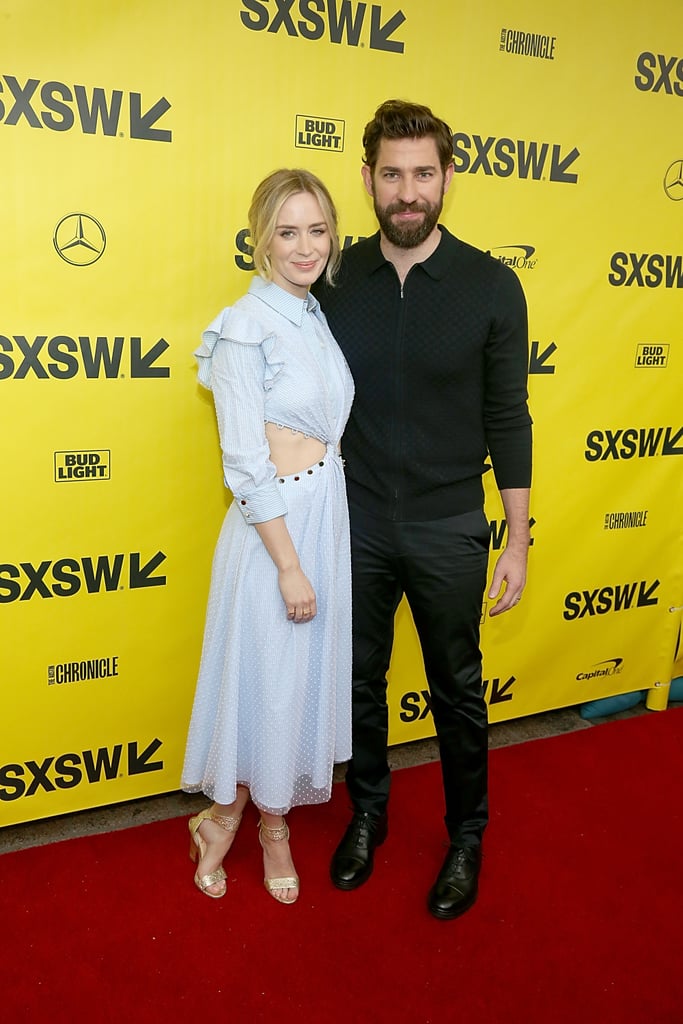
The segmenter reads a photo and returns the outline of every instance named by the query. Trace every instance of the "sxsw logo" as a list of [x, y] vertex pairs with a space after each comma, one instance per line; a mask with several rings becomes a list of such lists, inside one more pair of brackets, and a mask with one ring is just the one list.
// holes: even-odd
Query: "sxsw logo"
[[111, 456], [110, 450], [87, 450], [85, 451], [58, 451], [54, 453], [54, 476], [55, 482], [65, 482], [85, 480], [110, 480]]
[[[425, 689], [420, 691], [411, 691], [404, 693], [401, 699], [399, 717], [403, 723], [412, 723], [425, 720], [432, 714], [432, 705], [430, 691]], [[482, 695], [489, 705], [493, 705], [512, 701], [514, 697], [512, 689], [517, 677], [511, 676], [502, 683], [500, 677], [484, 679], [482, 683]]]
[[521, 179], [546, 180], [562, 183], [578, 183], [578, 174], [571, 169], [580, 154], [576, 146], [566, 153], [559, 144], [507, 138], [484, 137], [477, 135], [470, 136], [464, 133], [454, 133], [453, 138], [454, 166], [456, 173], [473, 173], [481, 172], [487, 175], [505, 178], [515, 176]]
[[57, 81], [42, 82], [36, 78], [29, 78], [22, 85], [14, 75], [1, 75], [0, 80], [0, 122], [10, 126], [25, 124], [32, 128], [46, 128], [60, 133], [75, 129], [87, 135], [124, 136], [135, 139], [159, 142], [172, 142], [171, 130], [153, 127], [172, 106], [164, 96], [145, 109], [141, 94], [136, 92], [128, 93], [120, 89], [107, 90], [79, 85], [70, 85]]
[[24, 797], [30, 797], [41, 791], [48, 793], [72, 789], [83, 783], [92, 784], [113, 780], [125, 775], [132, 776], [164, 770], [164, 762], [151, 760], [162, 745], [162, 741], [155, 737], [142, 751], [137, 741], [128, 742], [124, 753], [124, 745], [119, 743], [113, 746], [46, 757], [41, 760], [28, 760], [22, 763], [7, 763], [0, 766], [0, 800], [8, 802]]
[[611, 458], [615, 460], [626, 460], [636, 458], [652, 458], [659, 455], [664, 456], [683, 455], [683, 427], [676, 429], [670, 426], [665, 428], [661, 426], [656, 428], [631, 428], [612, 430], [593, 430], [587, 435], [584, 456], [588, 462], [606, 461]]
[[662, 90], [669, 95], [683, 96], [683, 59], [676, 56], [671, 57], [646, 51], [638, 55], [636, 68], [639, 72], [634, 79], [635, 88], [644, 92], [658, 92]]
[[295, 144], [296, 148], [319, 149], [326, 149], [336, 152], [343, 152], [344, 146], [345, 122], [342, 120], [324, 119], [303, 115], [297, 115], [295, 129]]
[[282, 30], [290, 37], [316, 41], [327, 37], [333, 43], [356, 47], [367, 45], [370, 49], [403, 54], [405, 43], [392, 37], [407, 18], [400, 9], [391, 14], [386, 13], [382, 6], [376, 3], [370, 6], [370, 23], [367, 29], [368, 3], [348, 0], [253, 0], [242, 0], [241, 22], [248, 30], [276, 33]]
[[635, 367], [666, 367], [668, 363], [669, 349], [669, 344], [644, 344], [637, 344]]
[[16, 601], [27, 601], [35, 597], [46, 598], [75, 596], [82, 590], [89, 594], [117, 591], [127, 585], [130, 590], [166, 585], [166, 575], [152, 575], [166, 559], [166, 555], [160, 550], [145, 562], [139, 552], [124, 554], [61, 558], [56, 560], [44, 560], [39, 563], [21, 562], [17, 565], [10, 563], [0, 564], [0, 604], [6, 604]]
[[570, 593], [566, 595], [563, 615], [564, 619], [569, 621], [581, 619], [587, 616], [603, 615], [613, 612], [619, 612], [636, 608], [650, 607], [658, 604], [658, 598], [653, 596], [661, 582], [657, 579], [653, 582], [639, 581]]
[[170, 377], [170, 367], [154, 365], [169, 346], [163, 337], [150, 346], [144, 346], [141, 337], [99, 337], [80, 336], [76, 339], [66, 335], [29, 337], [21, 335], [6, 336], [0, 335], [0, 381], [12, 378], [19, 380], [32, 376], [38, 379], [70, 379], [80, 376], [89, 379], [113, 379], [124, 377], [149, 379]]
[[639, 287], [657, 288], [663, 285], [667, 288], [683, 288], [683, 256], [680, 255], [614, 252], [610, 261], [611, 273], [607, 275], [609, 283], [615, 287], [635, 285]]
[[531, 344], [529, 360], [529, 374], [554, 374], [556, 368], [554, 363], [549, 362], [554, 353], [557, 349], [557, 345], [552, 341], [541, 351], [540, 341], [533, 340]]

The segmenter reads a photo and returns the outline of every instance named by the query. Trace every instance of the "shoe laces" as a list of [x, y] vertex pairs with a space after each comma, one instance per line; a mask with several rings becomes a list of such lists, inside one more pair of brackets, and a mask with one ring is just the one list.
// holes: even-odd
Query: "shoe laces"
[[351, 839], [356, 843], [360, 840], [366, 840], [370, 837], [372, 830], [371, 820], [369, 815], [356, 815], [353, 820], [351, 826]]
[[467, 851], [463, 848], [459, 848], [456, 853], [454, 862], [454, 866], [458, 868], [462, 867], [466, 864], [467, 860]]

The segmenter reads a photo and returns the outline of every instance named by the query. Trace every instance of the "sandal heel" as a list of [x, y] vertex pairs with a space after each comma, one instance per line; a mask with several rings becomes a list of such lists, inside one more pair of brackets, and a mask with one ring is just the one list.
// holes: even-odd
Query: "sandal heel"
[[[224, 816], [213, 813], [210, 808], [189, 819], [188, 826], [191, 838], [189, 855], [191, 860], [196, 863], [205, 855], [208, 846], [198, 831], [203, 820], [211, 820], [226, 831], [232, 833], [237, 832], [242, 816], [236, 817]], [[227, 881], [226, 874], [221, 864], [217, 869], [200, 877], [196, 871], [194, 878], [194, 883], [200, 891], [211, 898], [221, 898], [227, 893], [227, 883], [221, 892], [217, 893], [208, 892], [209, 887]]]

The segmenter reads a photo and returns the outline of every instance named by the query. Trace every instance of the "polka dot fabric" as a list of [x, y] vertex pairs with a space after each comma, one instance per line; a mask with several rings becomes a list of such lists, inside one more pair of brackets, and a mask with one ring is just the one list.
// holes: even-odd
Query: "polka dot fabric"
[[[311, 424], [311, 433], [326, 443], [325, 457], [294, 474], [274, 478], [286, 510], [285, 519], [303, 569], [316, 591], [318, 614], [308, 623], [289, 622], [278, 586], [277, 571], [258, 534], [234, 501], [228, 510], [215, 550], [201, 662], [187, 744], [181, 786], [187, 792], [202, 792], [220, 804], [232, 804], [238, 783], [246, 785], [256, 806], [267, 813], [284, 814], [293, 806], [323, 802], [330, 798], [333, 764], [351, 757], [351, 599], [349, 527], [342, 459], [337, 448], [352, 396], [351, 376], [331, 334], [325, 329], [325, 355], [313, 351], [307, 361], [302, 350], [310, 341], [283, 316], [277, 338], [284, 367], [304, 369], [315, 378], [321, 397], [318, 415]], [[307, 413], [298, 395], [306, 395], [310, 410], [311, 380], [292, 386], [297, 374], [284, 372], [269, 382], [269, 393], [276, 392], [281, 421], [299, 426]], [[275, 322], [271, 309], [268, 322], [271, 333]], [[230, 410], [221, 410], [222, 419], [229, 422]], [[322, 337], [318, 325], [310, 337]], [[287, 405], [297, 406], [288, 417]]]

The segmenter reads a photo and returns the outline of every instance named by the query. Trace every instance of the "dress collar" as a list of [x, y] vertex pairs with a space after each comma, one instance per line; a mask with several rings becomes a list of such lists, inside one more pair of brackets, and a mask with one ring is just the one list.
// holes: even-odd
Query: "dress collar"
[[250, 285], [249, 292], [260, 300], [285, 317], [296, 326], [301, 327], [306, 312], [316, 314], [319, 309], [318, 300], [309, 292], [305, 298], [299, 298], [288, 292], [273, 282], [267, 281], [256, 275]]

